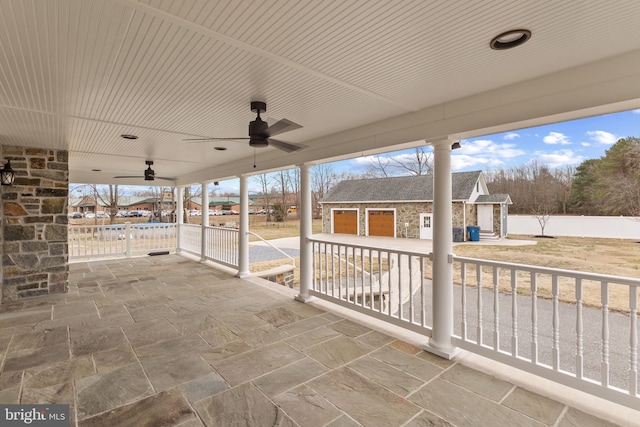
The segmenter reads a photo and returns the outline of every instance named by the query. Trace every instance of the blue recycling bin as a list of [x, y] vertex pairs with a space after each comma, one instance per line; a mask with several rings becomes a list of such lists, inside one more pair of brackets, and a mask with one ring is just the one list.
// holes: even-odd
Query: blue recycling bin
[[470, 226], [467, 227], [467, 228], [469, 235], [469, 237], [470, 241], [474, 242], [478, 242], [480, 239], [480, 227]]

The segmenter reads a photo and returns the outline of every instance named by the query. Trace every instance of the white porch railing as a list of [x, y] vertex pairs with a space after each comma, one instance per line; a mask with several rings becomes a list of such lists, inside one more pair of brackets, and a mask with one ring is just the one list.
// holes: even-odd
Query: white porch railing
[[215, 227], [209, 226], [205, 227], [207, 245], [205, 251], [204, 258], [202, 255], [202, 227], [198, 225], [181, 224], [179, 228], [180, 232], [180, 250], [202, 257], [207, 260], [213, 261], [234, 268], [239, 268], [238, 249], [238, 230], [229, 228]]
[[68, 250], [70, 259], [118, 256], [129, 256], [153, 252], [168, 251], [174, 251], [176, 247], [176, 225], [171, 223], [146, 223], [109, 225], [68, 226]]
[[[453, 344], [464, 349], [626, 406], [633, 407], [640, 405], [638, 390], [638, 330], [637, 323], [639, 279], [612, 276], [458, 257], [454, 257], [454, 329]], [[313, 249], [314, 278], [310, 294], [431, 337], [433, 309], [430, 254], [370, 247], [310, 239]]]

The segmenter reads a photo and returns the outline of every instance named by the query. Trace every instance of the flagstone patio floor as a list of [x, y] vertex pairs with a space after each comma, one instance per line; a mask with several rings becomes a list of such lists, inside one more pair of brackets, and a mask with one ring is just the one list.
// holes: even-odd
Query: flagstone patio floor
[[70, 263], [69, 293], [0, 304], [0, 403], [69, 403], [72, 426], [335, 426], [606, 426], [614, 424], [469, 367], [434, 356], [413, 345], [310, 304], [301, 303], [267, 285], [240, 278], [178, 255]]

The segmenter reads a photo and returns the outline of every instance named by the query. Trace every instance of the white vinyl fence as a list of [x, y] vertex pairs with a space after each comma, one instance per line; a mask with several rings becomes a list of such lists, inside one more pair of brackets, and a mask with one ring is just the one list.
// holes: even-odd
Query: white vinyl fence
[[[640, 217], [582, 216], [550, 216], [546, 221], [544, 234], [550, 236], [561, 236], [607, 238], [633, 239], [640, 240]], [[542, 235], [541, 227], [537, 217], [530, 215], [508, 215], [507, 228], [509, 234], [524, 235]]]

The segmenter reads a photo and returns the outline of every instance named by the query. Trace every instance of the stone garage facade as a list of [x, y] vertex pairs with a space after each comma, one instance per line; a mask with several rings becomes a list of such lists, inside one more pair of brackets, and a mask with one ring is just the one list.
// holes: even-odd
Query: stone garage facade
[[[422, 239], [432, 239], [433, 203], [433, 175], [350, 180], [342, 181], [332, 188], [321, 201], [324, 233], [340, 233], [367, 236], [383, 236]], [[500, 238], [506, 236], [508, 207], [511, 201], [507, 194], [489, 194], [484, 176], [481, 171], [452, 173], [452, 202], [454, 239], [468, 240], [467, 227], [472, 226], [480, 227], [483, 238]]]

